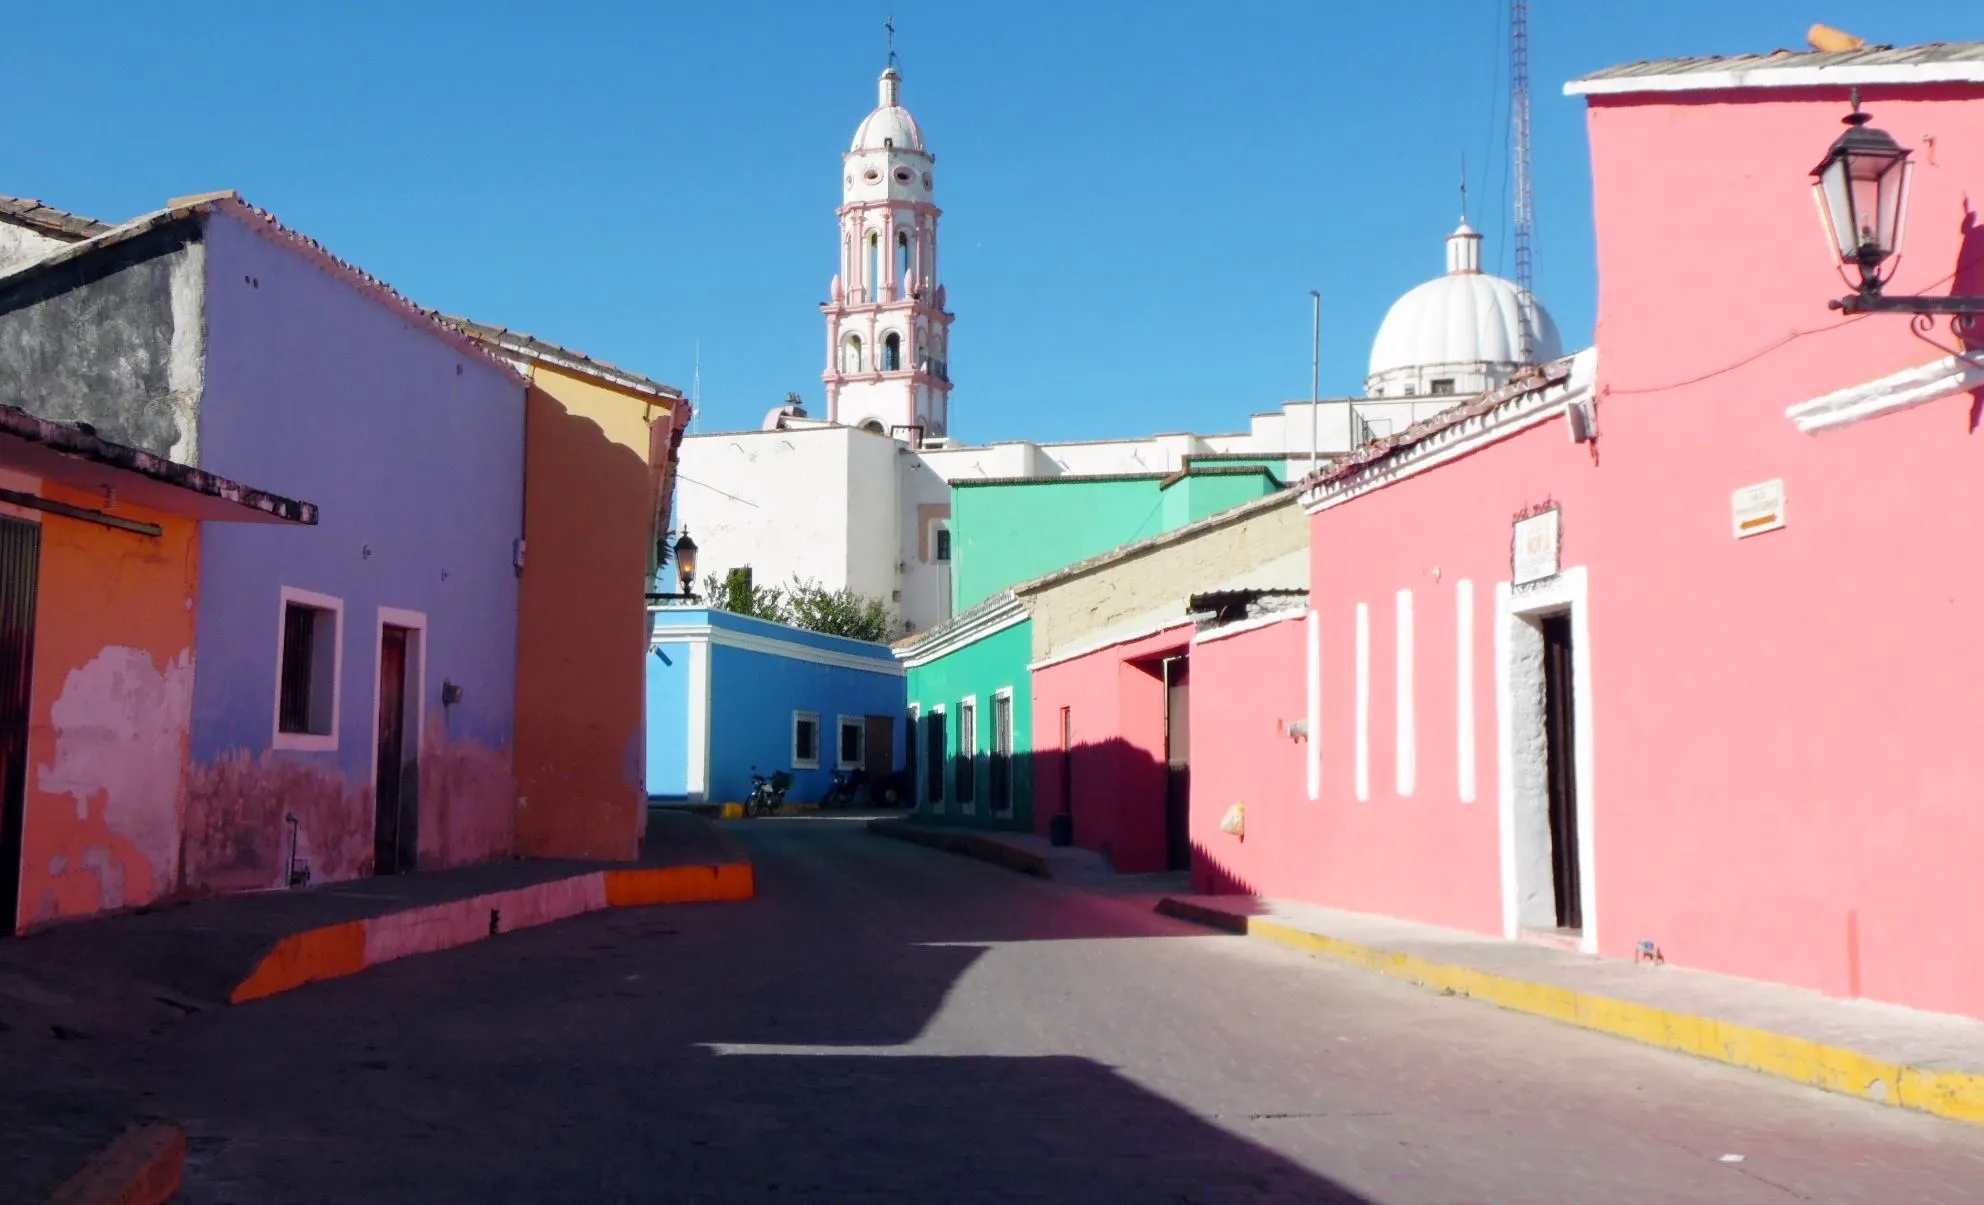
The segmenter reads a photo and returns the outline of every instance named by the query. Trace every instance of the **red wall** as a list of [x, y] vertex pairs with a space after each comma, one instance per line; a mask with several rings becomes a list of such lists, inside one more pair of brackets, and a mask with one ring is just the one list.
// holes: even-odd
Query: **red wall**
[[1044, 666], [1032, 673], [1034, 746], [1040, 759], [1035, 778], [1035, 822], [1041, 833], [1064, 807], [1060, 760], [1062, 707], [1070, 707], [1074, 745], [1073, 837], [1075, 845], [1104, 852], [1116, 870], [1125, 874], [1160, 871], [1166, 868], [1164, 687], [1156, 659], [1185, 652], [1191, 628], [1185, 624], [1159, 634]]
[[[1202, 892], [1274, 895], [1298, 894], [1314, 886], [1303, 863], [1330, 846], [1332, 833], [1323, 811], [1305, 799], [1305, 746], [1287, 733], [1286, 725], [1304, 720], [1307, 689], [1301, 668], [1306, 656], [1305, 625], [1299, 617], [1191, 645], [1192, 800], [1193, 890]], [[1245, 803], [1246, 831], [1240, 838], [1219, 831], [1219, 823], [1234, 803]]]

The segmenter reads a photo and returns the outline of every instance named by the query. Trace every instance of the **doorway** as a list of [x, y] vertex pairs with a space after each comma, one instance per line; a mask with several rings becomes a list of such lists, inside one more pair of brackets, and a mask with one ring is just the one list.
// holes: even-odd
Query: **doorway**
[[1167, 868], [1174, 871], [1188, 869], [1192, 866], [1189, 827], [1190, 780], [1189, 659], [1184, 656], [1165, 658], [1162, 664], [1165, 688], [1165, 802]]
[[1577, 933], [1582, 929], [1580, 846], [1577, 809], [1575, 708], [1571, 620], [1567, 612], [1544, 617], [1540, 624], [1543, 647], [1544, 729], [1546, 761], [1546, 781], [1551, 874], [1555, 927], [1564, 934]]
[[416, 869], [418, 845], [419, 629], [382, 620], [380, 631], [375, 776], [375, 814], [374, 873], [381, 875], [406, 873]]
[[18, 925], [25, 824], [25, 787], [28, 764], [28, 736], [32, 698], [31, 690], [38, 586], [40, 527], [34, 523], [0, 516], [0, 936], [13, 934]]

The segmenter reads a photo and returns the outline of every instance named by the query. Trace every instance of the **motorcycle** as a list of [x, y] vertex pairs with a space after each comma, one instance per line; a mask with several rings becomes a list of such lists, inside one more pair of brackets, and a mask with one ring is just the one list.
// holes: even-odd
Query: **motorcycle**
[[867, 776], [864, 769], [856, 768], [850, 772], [834, 771], [832, 784], [822, 797], [820, 804], [821, 810], [827, 810], [853, 807], [867, 784]]
[[784, 798], [791, 783], [791, 775], [783, 771], [776, 772], [768, 778], [756, 772], [754, 767], [751, 777], [753, 785], [745, 805], [746, 817], [773, 815], [783, 806]]

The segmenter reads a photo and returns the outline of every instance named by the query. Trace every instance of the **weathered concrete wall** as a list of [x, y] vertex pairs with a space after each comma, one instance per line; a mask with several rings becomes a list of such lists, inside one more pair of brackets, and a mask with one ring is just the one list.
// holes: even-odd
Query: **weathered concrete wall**
[[[426, 624], [410, 675], [418, 744], [419, 865], [430, 867], [506, 855], [514, 849], [515, 797], [512, 777], [519, 587], [513, 556], [523, 523], [524, 383], [308, 259], [280, 236], [222, 214], [209, 221], [208, 361], [200, 427], [205, 467], [240, 480], [277, 482], [322, 508], [316, 528], [213, 525], [205, 534], [199, 629], [204, 655], [194, 694], [186, 860], [190, 886], [213, 888], [273, 887], [283, 880], [288, 813], [299, 817], [299, 848], [316, 881], [349, 878], [371, 870], [381, 623], [415, 617]], [[313, 750], [275, 739], [282, 595], [285, 586], [329, 596], [342, 606], [335, 733]], [[459, 702], [442, 703], [447, 682], [462, 686]]]
[[90, 423], [105, 438], [200, 468], [196, 417], [202, 388], [204, 254], [196, 223], [185, 222], [139, 237], [80, 262], [27, 272], [18, 279], [0, 280], [0, 402], [50, 420]]
[[[186, 766], [193, 687], [194, 610], [199, 569], [199, 524], [120, 503], [119, 516], [162, 525], [164, 536], [155, 538], [51, 515], [9, 510], [10, 517], [31, 517], [42, 529], [19, 917], [23, 928], [150, 902], [177, 889], [182, 826], [181, 781]], [[101, 500], [50, 485], [37, 492], [72, 505], [101, 505]]]
[[529, 549], [520, 588], [516, 746], [518, 851], [527, 856], [586, 858], [635, 857], [646, 806], [643, 760], [644, 655], [647, 645], [646, 576], [653, 554], [656, 480], [649, 459], [652, 421], [668, 425], [668, 408], [641, 395], [538, 364], [528, 396], [525, 529]]
[[18, 223], [0, 220], [0, 275], [8, 274], [69, 245], [72, 241], [48, 235]]
[[[1157, 612], [1182, 621], [1187, 600], [1192, 593], [1213, 588], [1246, 566], [1263, 565], [1308, 548], [1308, 520], [1292, 497], [1287, 503], [1180, 539], [1128, 553], [1118, 560], [1028, 596], [1033, 610], [1033, 659], [1042, 660], [1082, 648], [1130, 620]], [[1282, 584], [1299, 588], [1307, 584], [1306, 574]]]

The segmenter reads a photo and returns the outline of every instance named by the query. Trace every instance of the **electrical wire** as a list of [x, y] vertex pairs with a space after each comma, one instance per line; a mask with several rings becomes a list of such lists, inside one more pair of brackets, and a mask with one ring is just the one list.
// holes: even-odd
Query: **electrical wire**
[[678, 482], [694, 485], [706, 489], [731, 500], [751, 507], [755, 509], [759, 508], [758, 504], [749, 500], [688, 477], [680, 472], [678, 467], [676, 477]]

